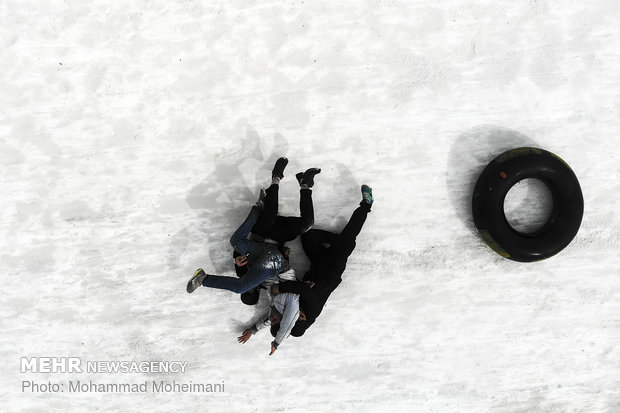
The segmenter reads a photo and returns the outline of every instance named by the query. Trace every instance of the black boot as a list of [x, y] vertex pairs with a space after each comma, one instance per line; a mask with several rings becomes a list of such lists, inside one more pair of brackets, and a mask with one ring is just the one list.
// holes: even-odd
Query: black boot
[[280, 179], [282, 179], [284, 176], [283, 172], [285, 168], [288, 163], [288, 159], [285, 157], [280, 157], [276, 162], [272, 171], [272, 177], [276, 177]]
[[295, 175], [301, 187], [302, 184], [302, 182], [304, 175], [304, 173], [302, 172], [300, 172]]
[[320, 173], [322, 169], [318, 168], [310, 168], [303, 173], [299, 172], [301, 173], [296, 174], [296, 177], [299, 182], [300, 186], [309, 188], [313, 187], [314, 183], [313, 179], [315, 175]]

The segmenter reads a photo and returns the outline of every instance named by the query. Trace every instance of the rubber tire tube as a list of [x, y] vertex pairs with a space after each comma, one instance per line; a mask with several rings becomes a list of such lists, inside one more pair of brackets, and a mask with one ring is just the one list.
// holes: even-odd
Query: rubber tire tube
[[[498, 156], [487, 165], [480, 175], [475, 186], [472, 201], [472, 211], [475, 225], [483, 240], [496, 252], [506, 258], [521, 262], [529, 262], [542, 260], [557, 254], [569, 244], [577, 234], [583, 217], [584, 205], [582, 192], [577, 177], [567, 163], [555, 154], [539, 148], [523, 147], [507, 151]], [[538, 179], [546, 184], [553, 196], [553, 210], [547, 222], [539, 229], [530, 233], [522, 233], [511, 227], [506, 218], [504, 210], [504, 203], [507, 192], [518, 182], [530, 178]]]

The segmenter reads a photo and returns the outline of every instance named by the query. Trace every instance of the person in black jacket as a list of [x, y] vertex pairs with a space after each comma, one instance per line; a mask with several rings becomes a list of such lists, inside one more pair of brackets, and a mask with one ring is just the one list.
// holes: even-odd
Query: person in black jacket
[[[280, 158], [274, 167], [272, 174], [274, 181], [268, 189], [261, 192], [261, 196], [256, 206], [263, 209], [251, 231], [252, 240], [263, 241], [268, 238], [278, 242], [279, 248], [288, 261], [288, 249], [284, 247], [285, 242], [290, 241], [309, 230], [314, 223], [314, 214], [311, 189], [314, 184], [314, 176], [321, 172], [321, 168], [313, 168], [295, 174], [300, 186], [300, 217], [278, 216], [278, 203], [279, 181], [283, 176], [283, 169], [289, 161], [285, 158]], [[234, 250], [233, 255], [236, 273], [239, 278], [243, 277], [248, 271], [247, 256]], [[258, 302], [260, 293], [259, 286], [241, 294], [241, 301], [248, 305], [254, 305]]]
[[312, 325], [320, 314], [327, 300], [331, 294], [342, 281], [341, 277], [346, 267], [347, 260], [355, 248], [356, 244], [356, 238], [362, 228], [373, 203], [372, 190], [366, 185], [362, 185], [361, 189], [363, 198], [359, 206], [353, 213], [349, 221], [339, 235], [325, 230], [312, 229], [302, 235], [302, 246], [311, 263], [311, 268], [304, 276], [303, 281], [288, 281], [272, 286], [273, 294], [289, 292], [300, 295], [300, 317], [291, 331], [291, 335], [299, 337]]

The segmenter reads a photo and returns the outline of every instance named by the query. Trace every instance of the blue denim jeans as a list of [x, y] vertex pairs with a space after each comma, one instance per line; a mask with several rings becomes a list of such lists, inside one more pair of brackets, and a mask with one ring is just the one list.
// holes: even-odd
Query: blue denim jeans
[[252, 241], [247, 239], [259, 216], [260, 212], [258, 208], [254, 206], [245, 220], [230, 238], [230, 244], [236, 251], [243, 255], [250, 254], [250, 257], [248, 261], [252, 262], [252, 258], [258, 257], [264, 248], [264, 244], [261, 242]]
[[283, 271], [285, 263], [284, 258], [278, 249], [276, 245], [248, 240], [247, 238], [258, 217], [259, 213], [258, 209], [253, 207], [246, 219], [233, 235], [229, 241], [235, 250], [242, 254], [250, 254], [247, 265], [249, 266], [248, 272], [242, 278], [213, 275], [208, 276], [203, 282], [203, 286], [207, 287], [228, 290], [240, 294], [250, 290], [256, 287], [269, 278], [278, 274]]

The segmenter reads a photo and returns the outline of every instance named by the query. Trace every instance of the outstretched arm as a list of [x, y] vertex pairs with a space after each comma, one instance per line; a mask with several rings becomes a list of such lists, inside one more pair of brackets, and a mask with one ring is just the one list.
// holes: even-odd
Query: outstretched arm
[[254, 334], [259, 330], [269, 325], [270, 325], [269, 316], [268, 314], [262, 318], [253, 326], [249, 329], [244, 330], [242, 335], [238, 337], [238, 342], [243, 344], [249, 340], [253, 334]]
[[299, 316], [300, 312], [299, 295], [293, 294], [284, 294], [284, 303], [285, 307], [277, 334], [272, 344], [273, 347], [277, 348], [289, 335]]
[[242, 344], [243, 344], [249, 340], [253, 334], [251, 329], [246, 329], [241, 336], [238, 337], [238, 342]]

